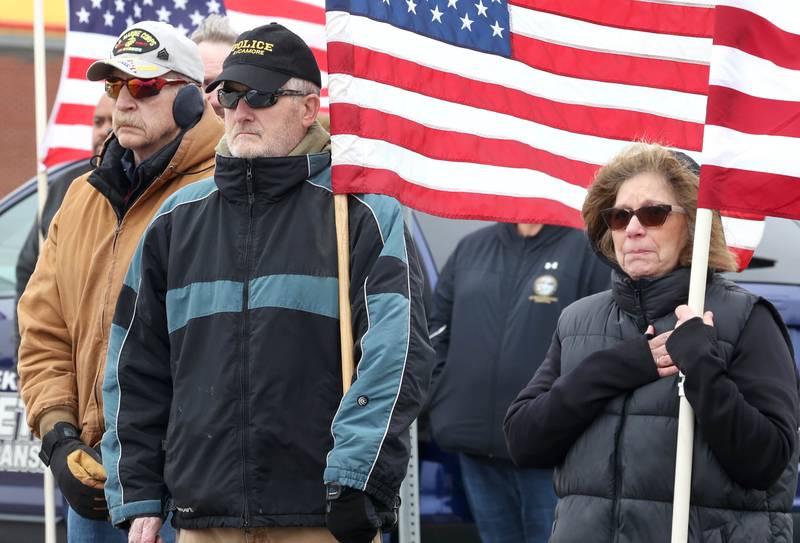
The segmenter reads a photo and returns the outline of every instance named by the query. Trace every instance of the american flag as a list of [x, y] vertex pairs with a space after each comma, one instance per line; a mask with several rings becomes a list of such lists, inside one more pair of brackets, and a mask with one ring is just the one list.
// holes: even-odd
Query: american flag
[[704, 207], [729, 209], [747, 212], [756, 211], [767, 215], [800, 219], [800, 160], [797, 153], [800, 148], [800, 4], [792, 0], [775, 0], [768, 2], [752, 0], [720, 0], [716, 10], [716, 29], [712, 54], [707, 121], [703, 156], [705, 163], [702, 169], [700, 202]]
[[[327, 23], [333, 146], [333, 181], [336, 192], [379, 192], [392, 195], [411, 207], [445, 217], [560, 224], [582, 228], [579, 210], [596, 169], [633, 141], [644, 139], [669, 145], [700, 162], [714, 21], [712, 0], [615, 0], [327, 0]], [[737, 218], [725, 219], [727, 240], [745, 266], [760, 238], [764, 222], [737, 213]]]
[[[91, 136], [92, 112], [103, 91], [103, 84], [85, 80], [86, 70], [94, 60], [108, 57], [118, 37], [127, 26], [142, 20], [156, 20], [169, 23], [188, 35], [210, 14], [227, 15], [235, 31], [239, 32], [274, 21], [280, 22], [303, 38], [312, 48], [323, 72], [323, 86], [326, 82], [325, 27], [324, 0], [138, 0], [68, 0], [68, 18], [64, 60], [61, 79], [44, 144], [46, 148], [45, 165], [50, 166], [64, 162], [89, 157], [91, 153]], [[323, 111], [327, 111], [327, 91], [323, 89]]]

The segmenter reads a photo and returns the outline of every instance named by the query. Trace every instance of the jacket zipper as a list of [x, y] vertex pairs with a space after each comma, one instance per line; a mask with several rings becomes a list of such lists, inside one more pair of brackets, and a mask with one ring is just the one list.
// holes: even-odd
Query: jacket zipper
[[248, 444], [247, 434], [249, 425], [249, 404], [248, 395], [249, 385], [248, 381], [249, 365], [249, 287], [250, 265], [250, 247], [252, 232], [254, 198], [252, 172], [252, 164], [247, 161], [246, 181], [248, 196], [248, 221], [244, 252], [244, 274], [242, 310], [243, 314], [242, 327], [242, 369], [241, 377], [242, 399], [242, 482], [244, 495], [243, 528], [249, 528], [249, 501], [247, 481], [247, 470]]
[[[122, 227], [123, 217], [118, 217], [117, 225], [114, 232], [114, 236], [112, 242], [112, 249], [111, 256], [113, 261], [115, 256], [116, 246]], [[103, 304], [101, 315], [101, 335], [103, 331], [105, 321], [105, 317], [107, 309], [107, 304]]]
[[642, 295], [641, 289], [636, 285], [633, 292], [635, 305], [642, 316], [645, 324], [644, 329], [640, 331], [642, 332], [646, 331], [647, 327], [651, 324], [648, 318]]
[[[497, 358], [495, 362], [492, 366], [491, 377], [490, 392], [491, 396], [490, 401], [491, 416], [490, 420], [493, 426], [497, 411], [496, 400], [497, 379], [500, 369], [499, 367], [505, 351], [506, 335], [509, 329], [508, 322], [513, 310], [515, 303], [514, 297], [520, 274], [520, 270], [525, 260], [524, 255], [525, 249], [523, 238], [522, 243], [522, 249], [516, 253], [517, 259], [514, 274], [510, 276], [512, 280], [508, 283], [510, 287], [507, 292], [502, 293], [507, 301], [504, 320], [503, 333], [497, 353]], [[494, 433], [490, 427], [488, 448], [489, 454], [489, 458], [494, 458], [496, 455], [494, 439]], [[512, 250], [517, 251], [516, 246]], [[502, 454], [498, 450], [497, 454]], [[518, 242], [521, 240], [514, 240]]]
[[[627, 404], [631, 394], [627, 394], [622, 403], [620, 422], [618, 430], [616, 434], [614, 446], [614, 490], [613, 513], [613, 530], [615, 543], [619, 540], [620, 510], [619, 499], [620, 501], [621, 473], [621, 462], [619, 452], [619, 444], [622, 438], [622, 433], [625, 426]], [[647, 317], [646, 309], [644, 303], [641, 290], [638, 285], [634, 285], [633, 295], [636, 308], [642, 316], [644, 321], [644, 329], [640, 331], [645, 332], [650, 323]]]
[[[99, 399], [100, 395], [98, 387], [102, 387], [102, 381], [100, 378], [100, 373], [102, 364], [98, 364], [93, 386], [93, 391], [94, 401], [97, 408], [95, 415], [97, 428], [102, 428], [105, 426], [101, 420], [100, 400]], [[125, 217], [118, 217], [118, 221], [116, 226], [112, 243], [112, 261], [115, 256], [116, 246], [122, 227], [122, 222]], [[107, 309], [107, 304], [104, 302], [101, 312], [101, 320], [100, 322], [102, 334], [103, 323], [105, 323], [105, 317]]]
[[615, 543], [619, 541], [620, 512], [621, 474], [621, 461], [619, 451], [619, 444], [621, 440], [626, 418], [626, 410], [629, 397], [627, 395], [623, 401], [619, 427], [616, 433], [614, 447], [614, 490], [613, 513], [613, 521], [612, 528], [614, 536], [613, 540]]

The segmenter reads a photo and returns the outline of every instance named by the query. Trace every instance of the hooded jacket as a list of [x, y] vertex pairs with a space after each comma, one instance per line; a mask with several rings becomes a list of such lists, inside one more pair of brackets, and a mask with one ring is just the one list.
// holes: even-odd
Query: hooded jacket
[[[509, 409], [505, 428], [512, 457], [519, 466], [557, 467], [554, 482], [559, 499], [551, 542], [613, 543], [666, 542], [670, 538], [678, 412], [678, 376], [659, 378], [644, 331], [651, 323], [659, 334], [675, 328], [674, 308], [688, 300], [689, 268], [680, 268], [660, 278], [634, 280], [617, 270], [611, 290], [581, 300], [564, 310], [544, 364]], [[685, 390], [696, 416], [689, 525], [690, 543], [792, 542], [791, 508], [797, 481], [798, 382], [788, 335], [777, 313], [769, 303], [712, 273], [706, 289], [706, 309], [714, 313], [714, 327], [707, 326], [697, 317], [686, 322], [673, 332], [666, 347], [675, 364], [686, 374]]]
[[213, 173], [214, 147], [223, 133], [222, 125], [208, 104], [203, 114], [197, 123], [140, 165], [133, 187], [123, 172], [121, 158], [125, 151], [114, 136], [106, 142], [99, 167], [72, 183], [59, 210], [53, 220], [34, 272], [20, 301], [18, 311], [21, 336], [18, 365], [21, 384], [21, 394], [26, 406], [28, 423], [36, 435], [46, 433], [58, 421], [68, 421], [80, 429], [82, 441], [91, 447], [99, 442], [104, 428], [101, 389], [111, 322], [125, 272], [142, 232], [165, 199], [180, 188]]
[[442, 270], [436, 289], [430, 327], [437, 360], [430, 411], [431, 428], [435, 441], [445, 449], [505, 460], [509, 459], [502, 427], [506, 411], [517, 394], [529, 381], [544, 358], [561, 311], [575, 300], [609, 288], [611, 272], [608, 266], [593, 254], [583, 231], [568, 227], [545, 225], [536, 236], [524, 237], [517, 233], [516, 225], [500, 223], [480, 229], [462, 239]]
[[104, 389], [108, 427], [101, 446], [108, 475], [106, 493], [112, 520], [116, 525], [136, 516], [159, 515], [171, 509], [176, 528], [303, 526], [325, 526], [325, 483], [334, 482], [363, 491], [386, 507], [394, 507], [409, 457], [408, 427], [418, 412], [428, 386], [433, 360], [422, 303], [422, 279], [415, 250], [403, 223], [401, 206], [393, 199], [375, 194], [349, 196], [350, 292], [357, 373], [349, 392], [342, 398], [339, 328], [337, 261], [327, 134], [316, 124], [290, 157], [244, 159], [226, 156], [224, 142], [220, 145], [215, 176], [176, 194], [164, 204], [144, 236], [129, 269], [114, 319]]

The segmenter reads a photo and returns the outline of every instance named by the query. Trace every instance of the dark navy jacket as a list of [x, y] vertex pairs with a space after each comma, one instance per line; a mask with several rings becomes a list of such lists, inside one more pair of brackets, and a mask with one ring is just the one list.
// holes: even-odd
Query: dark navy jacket
[[449, 450], [502, 459], [509, 459], [502, 427], [506, 411], [516, 396], [531, 378], [544, 359], [561, 311], [577, 299], [606, 289], [610, 286], [611, 271], [591, 250], [584, 232], [571, 228], [546, 225], [534, 238], [518, 235], [515, 224], [496, 224], [468, 235], [461, 241], [443, 269], [436, 289], [430, 327], [437, 358], [430, 413], [432, 434], [439, 445]]
[[215, 178], [193, 184], [168, 199], [147, 230], [128, 271], [112, 328], [104, 388], [106, 426], [102, 449], [108, 476], [106, 494], [113, 523], [118, 524], [135, 516], [160, 515], [168, 503], [174, 506], [174, 524], [179, 528], [284, 526], [324, 526], [325, 481], [364, 490], [381, 503], [393, 505], [406, 470], [409, 453], [408, 428], [425, 397], [433, 361], [421, 299], [422, 281], [414, 247], [404, 227], [401, 206], [388, 196], [350, 195], [351, 302], [357, 374], [349, 392], [342, 400], [337, 285], [337, 264], [329, 153], [290, 157], [247, 160], [218, 156]]

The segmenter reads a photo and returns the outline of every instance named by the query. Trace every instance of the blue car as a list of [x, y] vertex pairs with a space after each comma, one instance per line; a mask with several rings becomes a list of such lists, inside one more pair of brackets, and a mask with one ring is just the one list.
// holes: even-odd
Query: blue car
[[[15, 271], [17, 255], [32, 225], [37, 205], [35, 180], [31, 180], [0, 200], [0, 541], [43, 542], [43, 500], [41, 466], [38, 459], [38, 442], [31, 438], [24, 420], [23, 407], [18, 395], [18, 382], [15, 371], [14, 326]], [[439, 449], [426, 433], [424, 417], [419, 426], [419, 488], [423, 541], [441, 543], [451, 542], [470, 543], [479, 541], [461, 482], [456, 456]], [[763, 240], [749, 269], [739, 274], [730, 274], [731, 279], [774, 302], [788, 326], [795, 348], [795, 359], [800, 359], [800, 231], [800, 221], [768, 219]], [[487, 224], [476, 221], [453, 221], [409, 211], [412, 234], [416, 240], [430, 291], [435, 287], [438, 273], [462, 236]], [[62, 522], [58, 541], [65, 541]], [[800, 498], [795, 499], [795, 508], [800, 513]], [[800, 529], [796, 529], [795, 541], [800, 541]]]

